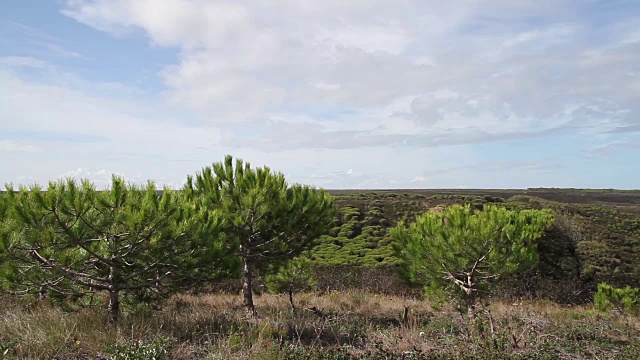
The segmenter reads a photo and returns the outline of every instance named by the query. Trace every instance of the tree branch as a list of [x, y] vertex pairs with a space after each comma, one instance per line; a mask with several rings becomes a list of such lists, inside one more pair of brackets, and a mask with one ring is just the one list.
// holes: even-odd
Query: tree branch
[[40, 255], [37, 250], [32, 250], [32, 254], [36, 260], [49, 267], [60, 270], [63, 274], [62, 275], [73, 282], [90, 288], [102, 290], [108, 290], [109, 286], [88, 282], [78, 279], [78, 277], [83, 277], [100, 282], [104, 282], [109, 283], [108, 279], [104, 279], [87, 274], [79, 273], [60, 266], [49, 260]]
[[97, 259], [102, 262], [112, 267], [113, 262], [107, 258], [103, 257], [89, 248], [83, 244], [81, 240], [76, 237], [73, 233], [60, 218], [57, 213], [55, 209], [53, 209], [52, 212], [58, 223], [63, 229], [65, 233], [69, 236], [74, 243], [82, 248]]

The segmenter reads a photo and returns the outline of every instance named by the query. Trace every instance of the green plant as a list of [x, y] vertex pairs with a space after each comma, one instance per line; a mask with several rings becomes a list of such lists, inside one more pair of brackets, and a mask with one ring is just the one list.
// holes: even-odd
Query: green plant
[[21, 188], [16, 192], [9, 185], [7, 189], [8, 215], [9, 220], [0, 226], [0, 257], [7, 258], [0, 270], [0, 283], [5, 290], [15, 293], [35, 294], [40, 297], [81, 299], [91, 297], [97, 292], [109, 293], [108, 320], [113, 323], [118, 321], [122, 294], [128, 294], [140, 300], [151, 301], [171, 294], [182, 288], [194, 285], [196, 280], [215, 278], [226, 273], [229, 268], [228, 253], [234, 250], [221, 241], [219, 235], [219, 218], [215, 212], [204, 209], [197, 209], [184, 202], [181, 194], [165, 189], [159, 197], [153, 181], [142, 187], [125, 183], [124, 179], [113, 176], [109, 190], [99, 192], [87, 179], [79, 183], [73, 179], [51, 182], [45, 190], [39, 186]]
[[224, 231], [229, 241], [239, 245], [235, 254], [243, 263], [243, 280], [244, 306], [255, 315], [255, 308], [253, 298], [253, 284], [254, 272], [260, 272], [277, 263], [286, 261], [311, 248], [320, 236], [327, 234], [331, 230], [334, 220], [334, 210], [331, 196], [322, 190], [296, 184], [290, 186], [282, 173], [273, 172], [267, 167], [252, 168], [249, 163], [244, 162], [227, 155], [224, 161], [215, 163], [210, 167], [206, 167], [194, 177], [189, 176], [185, 188], [188, 197], [196, 204], [209, 209], [220, 209], [225, 225]]
[[392, 230], [392, 234], [396, 241], [395, 248], [398, 256], [403, 260], [404, 276], [413, 282], [445, 289], [462, 300], [471, 318], [475, 318], [475, 306], [478, 298], [492, 280], [501, 275], [525, 270], [537, 262], [538, 256], [534, 242], [553, 222], [553, 214], [549, 211], [526, 210], [518, 212], [491, 205], [485, 205], [483, 210], [475, 211], [469, 206], [452, 205], [441, 212], [427, 212], [407, 227], [402, 223]]
[[315, 280], [312, 273], [311, 260], [305, 256], [299, 256], [266, 275], [265, 280], [269, 291], [276, 293], [286, 292], [289, 298], [291, 309], [295, 312], [295, 305], [293, 297], [293, 293], [312, 289], [315, 285]]
[[623, 288], [616, 288], [606, 283], [599, 283], [597, 292], [594, 296], [594, 305], [597, 310], [604, 311], [609, 311], [613, 309], [622, 312], [624, 312], [636, 315], [640, 312], [640, 289], [627, 286]]

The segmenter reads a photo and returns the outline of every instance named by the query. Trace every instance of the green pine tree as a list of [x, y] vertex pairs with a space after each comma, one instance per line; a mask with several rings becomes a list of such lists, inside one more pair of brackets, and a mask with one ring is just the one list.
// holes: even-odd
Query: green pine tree
[[264, 272], [268, 267], [295, 257], [315, 244], [318, 237], [329, 232], [334, 219], [334, 210], [331, 197], [324, 191], [301, 185], [289, 185], [282, 173], [273, 172], [267, 167], [251, 168], [250, 164], [226, 155], [224, 162], [218, 162], [196, 174], [188, 177], [185, 191], [188, 196], [213, 209], [219, 209], [225, 221], [225, 231], [228, 241], [239, 245], [236, 252], [237, 257], [242, 260], [244, 304], [248, 311], [255, 314], [252, 291], [255, 272]]
[[475, 211], [469, 206], [452, 205], [441, 212], [429, 212], [416, 218], [408, 227], [401, 223], [392, 230], [397, 255], [403, 260], [403, 274], [413, 282], [437, 289], [446, 290], [461, 297], [471, 319], [475, 317], [475, 308], [481, 289], [486, 288], [490, 281], [501, 275], [528, 269], [538, 261], [538, 256], [535, 242], [553, 222], [553, 215], [550, 210], [525, 210], [518, 212], [491, 205], [485, 205], [483, 210]]
[[101, 292], [109, 293], [108, 318], [114, 324], [118, 320], [122, 293], [150, 301], [168, 295], [182, 288], [191, 286], [200, 281], [226, 275], [235, 264], [228, 261], [228, 254], [234, 250], [219, 238], [220, 217], [217, 212], [206, 209], [198, 209], [185, 201], [180, 194], [166, 189], [159, 195], [152, 181], [143, 187], [125, 183], [121, 178], [113, 177], [109, 191], [98, 192], [87, 179], [79, 183], [72, 179], [50, 183], [46, 191], [37, 186], [30, 188], [22, 187], [18, 192], [8, 189], [10, 223], [4, 225], [2, 244], [3, 252], [12, 259], [11, 266], [5, 266], [1, 275], [5, 289], [14, 292], [81, 296]]

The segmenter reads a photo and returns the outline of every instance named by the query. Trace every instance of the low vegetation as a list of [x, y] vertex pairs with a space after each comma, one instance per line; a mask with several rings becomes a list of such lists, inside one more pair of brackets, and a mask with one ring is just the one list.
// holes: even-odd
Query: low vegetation
[[89, 307], [70, 313], [44, 302], [29, 302], [5, 298], [0, 309], [0, 352], [7, 359], [375, 359], [634, 359], [640, 358], [640, 319], [626, 314], [605, 314], [593, 310], [591, 306], [565, 306], [543, 301], [493, 302], [487, 309], [492, 317], [472, 325], [453, 306], [445, 305], [434, 309], [425, 300], [357, 291], [334, 292], [302, 293], [297, 296], [300, 311], [293, 313], [286, 295], [265, 294], [255, 297], [260, 309], [259, 318], [248, 318], [241, 298], [234, 294], [178, 295], [164, 301], [158, 310], [143, 306], [125, 308], [119, 327], [109, 327], [99, 309]]
[[640, 263], [640, 191], [553, 189], [504, 190], [328, 191], [286, 182], [284, 176], [265, 167], [257, 168], [230, 156], [188, 178], [182, 191], [156, 191], [153, 182], [142, 188], [114, 177], [110, 189], [98, 192], [89, 181], [64, 180], [41, 187], [20, 187], [0, 194], [0, 359], [282, 359], [504, 359], [608, 358], [635, 359], [640, 357], [639, 295]]
[[594, 298], [594, 304], [596, 309], [607, 312], [614, 311], [636, 315], [640, 312], [640, 289], [627, 286], [623, 288], [615, 288], [605, 283], [601, 283], [598, 287], [598, 290]]
[[[503, 285], [493, 287], [500, 296], [511, 296], [549, 299], [557, 302], [582, 304], [592, 302], [598, 284], [604, 282], [620, 287], [628, 286], [640, 287], [640, 257], [635, 256], [640, 242], [640, 191], [560, 189], [531, 189], [527, 190], [417, 190], [395, 191], [332, 191], [339, 212], [333, 230], [327, 235], [320, 238], [320, 244], [311, 251], [315, 266], [323, 269], [334, 266], [339, 268], [347, 264], [360, 267], [361, 274], [372, 273], [379, 277], [384, 271], [389, 279], [395, 275], [395, 269], [401, 262], [394, 251], [391, 229], [401, 221], [409, 222], [428, 211], [440, 211], [453, 204], [467, 205], [480, 210], [486, 203], [514, 210], [547, 209], [553, 212], [555, 223], [535, 242], [539, 260], [529, 271], [502, 278]], [[350, 282], [350, 286], [369, 288], [371, 284]], [[405, 288], [397, 287], [394, 291], [405, 292]]]

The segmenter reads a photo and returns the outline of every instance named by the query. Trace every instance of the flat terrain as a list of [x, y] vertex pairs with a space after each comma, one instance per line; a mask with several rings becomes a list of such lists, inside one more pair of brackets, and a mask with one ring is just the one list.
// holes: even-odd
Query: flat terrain
[[356, 291], [305, 293], [296, 296], [297, 312], [292, 314], [286, 295], [263, 295], [256, 298], [258, 319], [247, 318], [239, 295], [181, 295], [168, 300], [157, 310], [144, 307], [129, 308], [119, 328], [108, 326], [101, 308], [86, 308], [72, 313], [42, 303], [34, 304], [4, 300], [0, 306], [0, 353], [8, 359], [292, 359], [600, 359], [640, 359], [640, 320], [626, 315], [597, 313], [588, 306], [563, 306], [543, 301], [495, 302], [487, 308], [487, 315], [475, 326], [470, 325], [455, 309], [447, 305], [436, 306], [420, 299]]
[[329, 193], [339, 196], [358, 194], [379, 194], [418, 195], [429, 197], [436, 195], [461, 195], [472, 196], [487, 195], [499, 197], [507, 199], [513, 196], [522, 195], [532, 196], [551, 201], [581, 204], [635, 204], [640, 205], [640, 190], [591, 189], [564, 189], [542, 188], [530, 188], [528, 189], [415, 189], [381, 190], [328, 190]]

